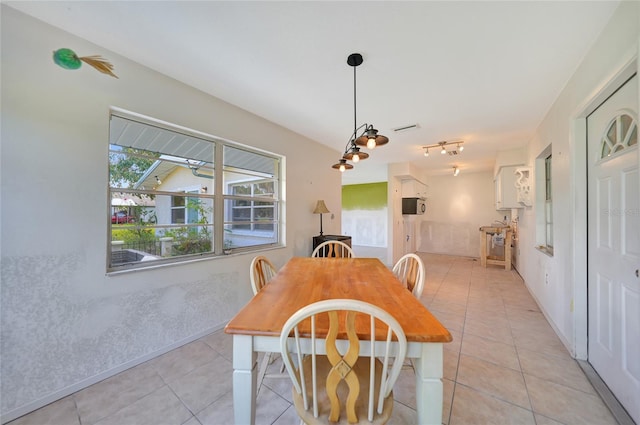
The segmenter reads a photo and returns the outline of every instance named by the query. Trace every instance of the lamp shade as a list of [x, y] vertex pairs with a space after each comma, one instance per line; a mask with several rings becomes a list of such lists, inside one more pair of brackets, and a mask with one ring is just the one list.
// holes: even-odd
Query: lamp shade
[[326, 206], [324, 202], [324, 200], [318, 200], [315, 208], [313, 212], [315, 214], [319, 214], [328, 213], [330, 212]]

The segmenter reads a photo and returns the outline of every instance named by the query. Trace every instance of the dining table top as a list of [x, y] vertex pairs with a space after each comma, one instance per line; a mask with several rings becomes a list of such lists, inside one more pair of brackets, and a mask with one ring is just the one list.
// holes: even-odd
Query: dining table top
[[279, 336], [285, 322], [299, 309], [318, 301], [337, 298], [362, 300], [382, 308], [394, 317], [402, 327], [408, 342], [421, 342], [444, 343], [452, 341], [452, 335], [411, 292], [405, 288], [389, 269], [378, 258], [333, 258], [293, 257], [278, 272], [267, 285], [248, 302], [225, 327], [225, 332], [229, 334], [273, 336]]

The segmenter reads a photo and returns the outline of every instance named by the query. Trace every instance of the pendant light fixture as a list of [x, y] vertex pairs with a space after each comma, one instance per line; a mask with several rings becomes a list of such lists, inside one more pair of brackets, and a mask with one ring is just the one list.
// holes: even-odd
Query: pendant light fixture
[[[345, 152], [339, 162], [333, 165], [332, 168], [337, 169], [343, 172], [347, 169], [352, 169], [353, 165], [346, 163], [347, 160], [356, 163], [369, 157], [369, 154], [361, 151], [359, 146], [363, 146], [369, 149], [373, 149], [378, 146], [388, 143], [389, 139], [385, 136], [378, 134], [378, 130], [371, 125], [366, 123], [358, 127], [357, 124], [356, 83], [356, 68], [363, 63], [363, 58], [361, 54], [357, 53], [352, 53], [347, 60], [348, 65], [352, 66], [354, 71], [354, 130], [345, 148]], [[364, 131], [358, 136], [358, 130]]]

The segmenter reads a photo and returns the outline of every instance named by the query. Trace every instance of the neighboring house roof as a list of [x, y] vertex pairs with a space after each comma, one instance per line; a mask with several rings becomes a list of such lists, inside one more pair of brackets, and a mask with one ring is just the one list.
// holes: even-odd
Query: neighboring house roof
[[147, 196], [140, 196], [129, 193], [117, 192], [112, 192], [111, 206], [138, 206], [155, 207], [155, 200], [150, 198]]

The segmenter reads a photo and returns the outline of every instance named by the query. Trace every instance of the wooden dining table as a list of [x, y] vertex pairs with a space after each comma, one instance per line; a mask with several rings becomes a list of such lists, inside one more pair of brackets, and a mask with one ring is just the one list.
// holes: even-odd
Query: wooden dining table
[[[300, 308], [321, 300], [343, 298], [365, 301], [380, 307], [395, 317], [405, 332], [408, 344], [406, 357], [412, 359], [415, 371], [417, 424], [441, 424], [443, 395], [443, 344], [452, 341], [451, 334], [429, 311], [424, 305], [409, 292], [383, 263], [375, 258], [316, 258], [294, 257], [283, 266], [270, 282], [243, 307], [224, 329], [226, 333], [233, 335], [233, 393], [235, 424], [254, 424], [256, 407], [257, 352], [280, 352], [279, 337], [284, 323]], [[360, 355], [368, 355], [363, 348]]]

